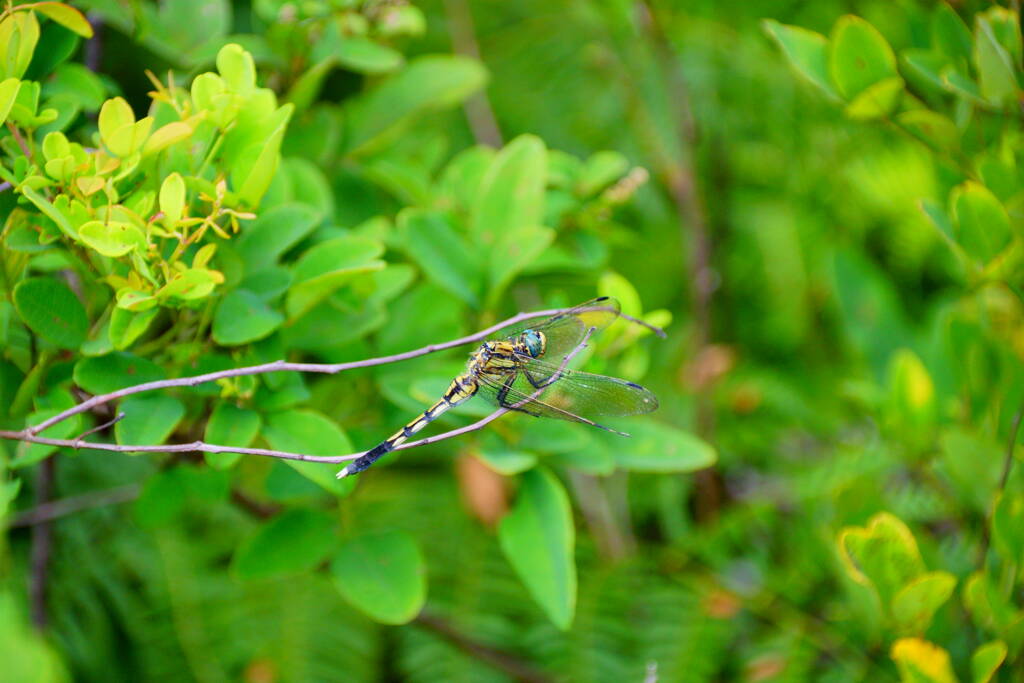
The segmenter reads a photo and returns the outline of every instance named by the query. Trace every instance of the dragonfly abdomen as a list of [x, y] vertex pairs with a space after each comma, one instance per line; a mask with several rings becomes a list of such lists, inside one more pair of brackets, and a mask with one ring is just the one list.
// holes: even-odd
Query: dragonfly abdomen
[[383, 455], [393, 450], [425, 427], [450, 408], [472, 397], [477, 392], [477, 385], [475, 379], [468, 373], [455, 379], [451, 384], [442, 398], [396, 433], [348, 465], [338, 475], [338, 479], [364, 471]]

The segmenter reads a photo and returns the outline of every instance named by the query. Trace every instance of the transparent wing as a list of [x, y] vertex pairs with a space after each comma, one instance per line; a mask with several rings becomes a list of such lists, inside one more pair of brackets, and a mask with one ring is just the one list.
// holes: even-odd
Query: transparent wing
[[494, 337], [502, 339], [512, 339], [526, 329], [533, 329], [544, 333], [547, 339], [547, 347], [543, 356], [556, 364], [581, 341], [588, 328], [593, 327], [599, 332], [616, 320], [620, 314], [620, 306], [618, 301], [611, 297], [599, 297], [574, 307], [552, 317], [524, 321], [502, 329]]
[[518, 409], [533, 415], [580, 422], [591, 423], [591, 418], [637, 415], [654, 411], [658, 406], [657, 398], [649, 390], [626, 380], [583, 372], [567, 370], [554, 382], [538, 390], [530, 380], [543, 385], [544, 380], [538, 381], [531, 371], [539, 370], [550, 378], [558, 369], [534, 360], [532, 367], [510, 376], [515, 378], [510, 382], [499, 377], [485, 376], [481, 378], [479, 394], [495, 405], [510, 407], [522, 402]]

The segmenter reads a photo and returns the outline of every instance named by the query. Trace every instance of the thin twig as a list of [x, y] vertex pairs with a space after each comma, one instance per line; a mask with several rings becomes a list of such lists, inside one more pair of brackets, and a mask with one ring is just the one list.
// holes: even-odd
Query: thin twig
[[[128, 387], [109, 393], [95, 396], [38, 424], [25, 430], [28, 435], [35, 436], [47, 428], [70, 417], [111, 401], [142, 392], [175, 387], [188, 387], [227, 378], [287, 371], [333, 374], [347, 370], [370, 367], [406, 360], [479, 341], [504, 327], [526, 320], [558, 314], [569, 309], [551, 309], [529, 313], [520, 313], [474, 334], [444, 343], [433, 344], [414, 350], [365, 360], [333, 364], [291, 363], [281, 360], [263, 364], [173, 379], [154, 381]], [[649, 329], [660, 337], [666, 336], [663, 330], [631, 316], [619, 313], [620, 317]], [[0, 432], [0, 438], [19, 438], [10, 436], [3, 437], [4, 432]], [[228, 449], [237, 452], [246, 452], [238, 449]]]
[[[1015, 414], [1012, 424], [1001, 475], [994, 498], [997, 502], [1006, 487], [1014, 459], [1014, 452], [1021, 423], [1024, 418], [1024, 401]], [[991, 538], [990, 529], [991, 523], [995, 510], [995, 502], [986, 518], [986, 522], [982, 530], [980, 553], [981, 562], [983, 562], [987, 553]]]
[[104, 430], [114, 425], [126, 417], [126, 413], [122, 411], [117, 414], [114, 418], [104, 423], [90, 429], [77, 436], [73, 441], [73, 442], [79, 445], [73, 446], [77, 449], [82, 444], [85, 437]]
[[[476, 38], [474, 24], [471, 9], [467, 0], [446, 0], [444, 4], [454, 51], [458, 54], [469, 56], [478, 61], [482, 61], [478, 42]], [[477, 143], [497, 147], [502, 147], [502, 136], [495, 114], [484, 90], [469, 97], [463, 107], [471, 130]]]
[[425, 610], [417, 616], [414, 623], [437, 634], [465, 653], [496, 668], [515, 679], [532, 683], [546, 683], [551, 680], [548, 676], [513, 655], [474, 640], [470, 637], [454, 628], [448, 621]]
[[7, 525], [12, 528], [26, 527], [52, 521], [84, 510], [107, 506], [131, 501], [137, 497], [141, 487], [137, 484], [130, 484], [123, 486], [81, 494], [43, 503], [14, 515]]
[[[52, 525], [48, 522], [42, 522], [34, 527], [32, 531], [30, 558], [29, 596], [32, 622], [39, 631], [45, 630], [47, 623], [47, 587], [49, 563], [52, 549]], [[47, 504], [52, 496], [55, 477], [56, 458], [51, 456], [43, 461], [38, 473], [36, 496], [37, 506]]]
[[229, 452], [278, 458], [291, 460], [332, 463], [339, 463], [358, 457], [358, 455], [332, 456], [321, 456], [255, 448], [247, 448], [207, 443], [198, 441], [182, 444], [148, 445], [116, 444], [97, 442], [82, 442], [77, 440], [55, 439], [31, 435], [28, 429], [19, 431], [0, 430], [0, 438], [22, 441], [75, 449], [121, 452], [176, 453], [201, 452], [216, 453]]
[[[637, 7], [642, 25], [648, 35], [664, 76], [664, 88], [674, 115], [681, 162], [671, 156], [661, 155], [665, 162], [664, 174], [679, 217], [679, 227], [684, 241], [690, 235], [689, 278], [692, 282], [691, 303], [693, 311], [693, 354], [698, 359], [712, 340], [712, 302], [717, 277], [713, 268], [711, 228], [697, 180], [695, 151], [698, 141], [698, 132], [691, 104], [688, 84], [678, 56], [651, 0], [638, 0]], [[714, 517], [722, 504], [724, 488], [715, 469], [710, 468], [697, 472], [696, 505], [698, 519]], [[695, 386], [696, 433], [703, 438], [711, 439], [714, 429], [714, 408], [706, 386]]]
[[[361, 361], [336, 364], [289, 363], [282, 361], [182, 378], [149, 382], [91, 398], [35, 426], [18, 431], [0, 429], [0, 438], [74, 449], [87, 449], [116, 452], [171, 453], [203, 452], [214, 453], [230, 452], [291, 460], [337, 464], [361, 457], [365, 452], [334, 456], [322, 456], [258, 448], [250, 448], [207, 443], [199, 440], [182, 444], [146, 445], [83, 442], [82, 438], [117, 421], [120, 417], [109, 423], [72, 439], [56, 439], [39, 436], [39, 432], [62, 420], [113, 400], [145, 391], [178, 386], [191, 386], [224, 378], [280, 371], [298, 371], [334, 373], [349, 369], [372, 366], [411, 358], [477, 341], [504, 327], [525, 320], [557, 314], [567, 309], [556, 309], [529, 313], [521, 313], [472, 335], [448, 342], [426, 346], [413, 351]], [[402, 444], [394, 450], [402, 450], [429, 444], [478, 430], [508, 412], [517, 408], [530, 399], [524, 399], [514, 406], [502, 408], [473, 424], [412, 442]], [[568, 363], [586, 344], [595, 329], [589, 328], [579, 345], [566, 355], [556, 374], [560, 375]], [[665, 336], [662, 330], [625, 314], [619, 314], [625, 319], [648, 328], [660, 336]], [[539, 389], [531, 398], [539, 394]]]

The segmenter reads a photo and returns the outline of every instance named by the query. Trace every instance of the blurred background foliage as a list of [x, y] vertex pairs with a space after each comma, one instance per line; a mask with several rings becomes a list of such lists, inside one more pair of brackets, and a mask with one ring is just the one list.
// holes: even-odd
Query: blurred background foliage
[[[14, 431], [40, 422], [86, 396], [141, 382], [276, 360], [351, 361], [469, 334], [519, 310], [576, 304], [599, 293], [619, 297], [626, 312], [668, 329], [663, 342], [620, 323], [597, 338], [586, 367], [645, 383], [660, 396], [659, 413], [628, 422], [629, 442], [567, 425], [511, 417], [468, 437], [394, 455], [357, 479], [335, 482], [332, 468], [226, 454], [143, 456], [2, 442], [0, 511], [7, 516], [0, 599], [0, 649], [16, 680], [188, 680], [961, 681], [1016, 680], [1024, 643], [1024, 487], [1015, 440], [1022, 413], [1021, 42], [1017, 3], [888, 1], [750, 2], [277, 2], [87, 0], [75, 7], [46, 2], [7, 10], [0, 21], [4, 244], [0, 310], [0, 427]], [[464, 362], [463, 351], [333, 376], [273, 374], [132, 397], [119, 404], [127, 418], [87, 439], [139, 444], [197, 440], [331, 455], [369, 448], [435, 399]], [[43, 433], [71, 439], [112, 417], [85, 413]], [[450, 428], [484, 413], [472, 403], [442, 420]]]

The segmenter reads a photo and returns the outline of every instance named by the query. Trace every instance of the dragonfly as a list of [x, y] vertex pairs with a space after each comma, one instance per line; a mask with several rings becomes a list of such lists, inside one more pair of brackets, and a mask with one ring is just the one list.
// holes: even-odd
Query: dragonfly
[[591, 335], [601, 331], [620, 316], [619, 302], [611, 297], [599, 297], [542, 320], [530, 320], [506, 327], [471, 353], [465, 372], [455, 378], [439, 400], [393, 435], [346, 466], [337, 476], [341, 478], [364, 471], [380, 458], [402, 444], [445, 412], [475, 396], [483, 397], [493, 405], [531, 415], [577, 422], [624, 436], [629, 435], [601, 424], [591, 418], [627, 416], [649, 413], [657, 409], [658, 401], [653, 393], [638, 384], [621, 379], [565, 368], [566, 360]]

